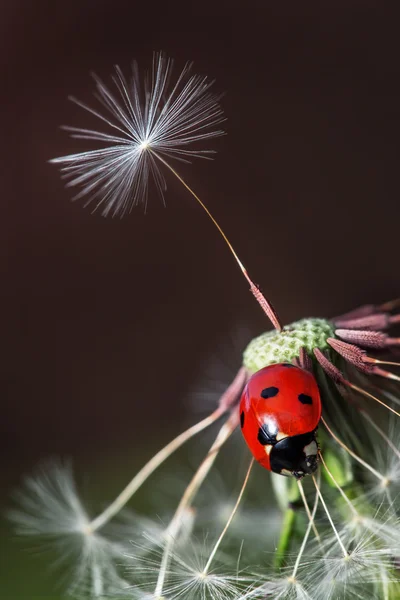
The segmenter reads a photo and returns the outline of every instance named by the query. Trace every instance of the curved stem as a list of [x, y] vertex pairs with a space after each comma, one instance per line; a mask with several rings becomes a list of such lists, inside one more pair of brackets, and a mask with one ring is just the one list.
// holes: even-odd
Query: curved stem
[[319, 456], [322, 463], [329, 476], [332, 480], [334, 484], [353, 513], [354, 517], [360, 515], [354, 506], [341, 487], [336, 480], [334, 476], [329, 469], [322, 455], [321, 451], [319, 451]]
[[[318, 491], [320, 482], [320, 474], [318, 474], [318, 487], [316, 492], [314, 504], [312, 512], [309, 517], [309, 521], [306, 532], [303, 539], [293, 570], [291, 578], [294, 582], [296, 576], [299, 565], [312, 527], [315, 526], [314, 521], [315, 515], [317, 510], [319, 497]], [[305, 498], [303, 487], [300, 480], [298, 482], [302, 497]], [[305, 500], [305, 505], [309, 506]]]
[[220, 544], [228, 529], [236, 513], [242, 498], [244, 492], [247, 485], [254, 462], [254, 458], [252, 458], [245, 477], [243, 484], [236, 502], [234, 507], [226, 523], [224, 528], [219, 537], [210, 555], [202, 573], [205, 576], [207, 573]]
[[400, 417], [400, 413], [395, 410], [387, 404], [372, 394], [363, 389], [356, 385], [348, 381], [345, 381], [346, 385], [347, 385], [352, 389], [367, 397], [372, 399], [383, 406], [396, 415]]
[[348, 556], [348, 552], [344, 546], [342, 541], [334, 524], [330, 514], [327, 506], [322, 495], [318, 484], [316, 480], [314, 475], [312, 475], [312, 479], [313, 481], [319, 497], [324, 508], [326, 514], [339, 544], [345, 558], [349, 557]]
[[162, 558], [155, 590], [154, 594], [155, 598], [162, 598], [163, 587], [172, 550], [177, 534], [178, 536], [182, 516], [190, 504], [204, 481], [214, 462], [220, 449], [233, 432], [237, 425], [238, 418], [235, 411], [231, 416], [222, 426], [215, 440], [206, 456], [187, 487], [182, 497], [174, 515], [167, 529], [167, 539]]
[[[310, 523], [314, 532], [314, 534], [319, 543], [321, 543], [321, 539], [315, 524], [313, 515], [310, 511], [307, 500], [305, 495], [303, 486], [300, 479], [297, 482], [304, 506]], [[317, 476], [320, 476], [319, 472]]]
[[224, 240], [242, 272], [250, 285], [250, 289], [263, 310], [273, 325], [279, 332], [282, 330], [282, 326], [276, 312], [269, 301], [265, 298], [259, 289], [250, 278], [244, 266], [235, 251], [228, 238], [217, 221], [206, 206], [199, 197], [171, 165], [157, 153], [152, 149], [148, 147], [148, 151], [152, 154], [171, 171], [174, 175], [196, 200], [206, 213], [213, 223], [221, 235]]
[[364, 362], [371, 363], [388, 365], [395, 366], [400, 366], [400, 363], [391, 361], [382, 360], [367, 356], [366, 355], [363, 359]]
[[114, 517], [126, 504], [152, 473], [171, 455], [182, 445], [192, 437], [209, 426], [220, 418], [226, 409], [219, 407], [212, 414], [183, 432], [175, 438], [150, 459], [116, 498], [103, 512], [92, 520], [85, 528], [85, 533], [92, 533], [102, 527]]
[[322, 421], [325, 427], [330, 434], [340, 446], [350, 454], [355, 460], [361, 464], [367, 469], [374, 475], [383, 482], [385, 481], [385, 477], [383, 476], [370, 465], [350, 449], [343, 441], [339, 439], [336, 435], [330, 428], [323, 417], [321, 417], [321, 421]]
[[390, 448], [400, 461], [400, 451], [397, 447], [384, 431], [379, 427], [368, 413], [364, 409], [360, 409], [360, 412], [362, 415], [385, 441]]

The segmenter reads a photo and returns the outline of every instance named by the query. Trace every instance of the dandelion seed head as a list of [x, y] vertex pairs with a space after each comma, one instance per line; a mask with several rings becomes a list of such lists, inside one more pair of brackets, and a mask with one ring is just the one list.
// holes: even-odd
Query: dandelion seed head
[[308, 591], [305, 583], [294, 577], [290, 576], [283, 576], [279, 578], [273, 578], [260, 574], [260, 579], [265, 581], [260, 585], [255, 587], [238, 600], [244, 600], [247, 598], [275, 600], [313, 600]]
[[163, 168], [172, 169], [165, 160], [175, 158], [185, 162], [195, 157], [209, 158], [213, 151], [205, 149], [196, 149], [196, 145], [225, 133], [217, 126], [224, 120], [222, 110], [215, 95], [210, 92], [211, 82], [205, 77], [191, 74], [191, 65], [187, 64], [176, 80], [172, 81], [172, 61], [161, 53], [155, 53], [151, 73], [144, 80], [144, 86], [139, 78], [137, 66], [134, 62], [130, 81], [125, 78], [120, 68], [116, 67], [113, 79], [114, 89], [110, 88], [95, 76], [97, 102], [102, 106], [98, 110], [72, 98], [75, 103], [96, 118], [105, 127], [105, 131], [75, 127], [64, 127], [73, 138], [102, 143], [101, 147], [56, 158], [49, 161], [61, 166], [61, 171], [70, 186], [81, 189], [74, 198], [87, 197], [87, 203], [94, 202], [95, 211], [98, 207], [105, 216], [109, 214], [122, 216], [139, 203], [147, 204], [149, 183], [151, 179], [163, 201], [166, 188]]
[[139, 144], [139, 148], [142, 152], [143, 151], [147, 150], [150, 146], [151, 145], [150, 140], [146, 139]]
[[38, 535], [47, 536], [55, 536], [69, 533], [73, 534], [86, 533], [90, 521], [86, 511], [81, 502], [77, 493], [70, 464], [52, 461], [40, 466], [34, 474], [24, 479], [23, 487], [14, 494], [15, 499], [20, 508], [9, 511], [8, 516], [15, 525], [17, 533], [32, 536]]
[[[388, 578], [393, 578], [391, 574], [393, 562], [390, 552], [384, 547], [376, 543], [376, 538], [368, 531], [364, 529], [362, 536], [353, 544], [345, 557], [340, 553], [335, 539], [328, 536], [325, 540], [322, 554], [317, 561], [310, 558], [302, 564], [305, 574], [308, 570], [308, 581], [313, 587], [313, 600], [348, 598], [358, 598], [358, 594], [361, 587], [372, 586], [381, 582], [383, 572]], [[342, 539], [348, 541], [341, 530]]]
[[[36, 473], [26, 478], [22, 486], [15, 494], [15, 500], [19, 507], [9, 511], [8, 516], [19, 535], [40, 540], [39, 550], [51, 553], [51, 566], [63, 565], [67, 566], [67, 573], [60, 582], [67, 594], [75, 598], [100, 598], [107, 594], [122, 593], [129, 585], [125, 579], [121, 567], [126, 561], [126, 554], [129, 548], [129, 535], [137, 535], [137, 531], [149, 526], [148, 521], [140, 519], [127, 512], [118, 524], [109, 525], [101, 531], [94, 530], [90, 519], [78, 495], [70, 464], [52, 461], [38, 468]], [[156, 527], [152, 527], [153, 540], [156, 536]]]
[[[387, 557], [395, 558], [400, 553], [400, 522], [395, 510], [395, 504], [389, 504], [385, 509], [382, 504], [376, 511], [375, 514], [365, 514], [359, 513], [348, 520], [344, 525], [341, 531], [342, 537], [347, 546], [350, 546], [368, 543], [371, 549], [377, 548], [377, 559], [382, 558], [384, 550]], [[367, 495], [358, 499], [358, 503], [365, 511]]]
[[[196, 537], [189, 538], [178, 534], [173, 549], [170, 553], [170, 561], [165, 574], [166, 578], [162, 597], [166, 600], [198, 600], [198, 598], [206, 598], [212, 600], [237, 600], [248, 587], [251, 579], [237, 571], [235, 562], [230, 554], [220, 553], [217, 561], [209, 571], [205, 571], [205, 567], [211, 546], [208, 536], [204, 537], [202, 542]], [[153, 589], [152, 599], [158, 598], [154, 593], [154, 588], [158, 577], [160, 564], [168, 538], [155, 545], [153, 545], [147, 554], [135, 552], [140, 547], [140, 543], [132, 543], [134, 553], [129, 555], [131, 577], [144, 592], [151, 595]]]

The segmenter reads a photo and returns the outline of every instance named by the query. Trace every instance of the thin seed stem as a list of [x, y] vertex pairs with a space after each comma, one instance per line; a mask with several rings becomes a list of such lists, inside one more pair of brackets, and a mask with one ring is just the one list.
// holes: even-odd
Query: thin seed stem
[[387, 391], [385, 391], [385, 396], [387, 396], [390, 400], [391, 402], [395, 404], [400, 405], [400, 399], [395, 396], [389, 392]]
[[157, 453], [150, 460], [134, 477], [130, 482], [111, 504], [99, 515], [92, 520], [85, 528], [85, 532], [92, 533], [102, 527], [114, 517], [126, 504], [147, 479], [155, 470], [159, 466], [182, 445], [192, 437], [212, 424], [222, 416], [224, 409], [219, 406], [212, 414], [189, 428], [174, 439]]
[[386, 570], [381, 566], [380, 568], [381, 574], [382, 586], [383, 596], [383, 600], [389, 600], [389, 581]]
[[340, 446], [344, 449], [357, 461], [361, 464], [367, 469], [374, 475], [383, 482], [385, 481], [385, 477], [383, 476], [370, 465], [367, 463], [360, 457], [349, 448], [343, 441], [339, 439], [336, 435], [330, 428], [323, 417], [321, 417], [321, 421], [322, 421], [325, 427], [330, 434]]
[[400, 299], [396, 297], [396, 299], [386, 302], [379, 306], [378, 309], [379, 311], [388, 312], [400, 306]]
[[206, 575], [209, 569], [213, 559], [236, 513], [242, 498], [244, 492], [247, 485], [254, 462], [254, 458], [252, 458], [249, 466], [242, 486], [236, 502], [234, 507], [226, 523], [224, 528], [219, 537], [210, 555], [202, 573], [202, 575]]
[[332, 480], [334, 484], [351, 510], [355, 516], [358, 516], [359, 514], [353, 504], [347, 496], [340, 485], [338, 483], [332, 473], [329, 469], [324, 459], [320, 450], [319, 451], [319, 456], [322, 463], [325, 469]]
[[310, 523], [315, 535], [315, 536], [319, 543], [321, 542], [320, 536], [315, 524], [312, 514], [310, 511], [307, 500], [305, 495], [303, 486], [300, 480], [297, 481], [297, 482], [302, 500]]
[[400, 461], [400, 451], [392, 441], [386, 434], [375, 422], [370, 416], [367, 412], [360, 408], [360, 412], [362, 415], [378, 433], [385, 441], [391, 449], [396, 455], [399, 459]]
[[321, 493], [321, 492], [314, 475], [312, 475], [312, 479], [316, 488], [317, 492], [325, 511], [332, 528], [340, 546], [344, 556], [346, 558], [349, 556], [347, 551], [342, 541], [334, 524], [326, 504]]
[[[309, 522], [294, 566], [291, 578], [294, 582], [296, 576], [299, 565], [306, 546], [311, 529], [314, 524], [314, 520], [318, 505], [319, 495], [318, 491], [319, 487], [317, 487], [313, 509], [309, 516]], [[305, 499], [304, 489], [300, 480], [299, 479], [298, 483], [301, 495], [304, 500], [303, 500], [308, 509], [308, 505]], [[320, 476], [319, 474], [318, 485], [319, 486], [320, 481]], [[318, 538], [319, 541], [319, 535]]]
[[240, 547], [239, 552], [236, 564], [236, 573], [237, 579], [239, 576], [239, 572], [240, 562], [243, 550], [244, 540], [243, 538], [240, 545]]
[[372, 363], [389, 365], [394, 366], [400, 366], [400, 363], [398, 362], [388, 361], [382, 360], [367, 356], [364, 356], [363, 361], [365, 362]]
[[256, 285], [251, 280], [244, 266], [240, 260], [229, 240], [219, 224], [206, 206], [199, 197], [178, 173], [172, 166], [157, 153], [149, 147], [148, 151], [152, 153], [155, 157], [167, 167], [201, 206], [218, 230], [236, 261], [243, 274], [249, 283], [253, 294], [277, 331], [282, 331], [282, 326], [276, 313], [272, 306], [266, 299]]
[[363, 395], [372, 399], [380, 404], [395, 414], [400, 417], [400, 413], [395, 410], [387, 404], [375, 396], [365, 390], [354, 384], [350, 382], [346, 381], [345, 383], [350, 387], [356, 391], [357, 391]]
[[204, 481], [214, 462], [222, 446], [227, 440], [233, 432], [237, 425], [237, 413], [232, 413], [231, 417], [223, 424], [215, 440], [206, 456], [187, 487], [183, 495], [167, 530], [167, 539], [162, 558], [157, 582], [154, 594], [155, 598], [161, 598], [172, 549], [180, 528], [182, 516], [189, 506]]
[[182, 184], [196, 200], [200, 205], [209, 217], [225, 241], [243, 273], [245, 272], [245, 267], [241, 262], [229, 240], [219, 224], [206, 206], [202, 201], [192, 189], [171, 165], [166, 161], [157, 153], [152, 149], [149, 148], [148, 150], [169, 169]]
[[387, 379], [391, 379], [395, 381], [400, 381], [400, 376], [397, 375], [389, 371], [382, 369], [379, 367], [373, 367], [373, 370], [370, 372], [374, 375], [375, 375], [387, 378]]

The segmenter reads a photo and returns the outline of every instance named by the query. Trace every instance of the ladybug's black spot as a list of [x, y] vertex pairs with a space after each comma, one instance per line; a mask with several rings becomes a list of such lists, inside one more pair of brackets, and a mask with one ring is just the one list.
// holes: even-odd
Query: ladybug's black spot
[[282, 363], [282, 366], [286, 367], [290, 367], [294, 368], [295, 366], [294, 364], [288, 363]]
[[240, 419], [241, 427], [242, 429], [244, 425], [245, 415], [243, 410], [240, 415]]
[[265, 399], [271, 398], [277, 395], [279, 391], [280, 390], [276, 387], [271, 386], [273, 387], [264, 388], [261, 392], [261, 397]]
[[306, 404], [310, 405], [312, 404], [312, 400], [311, 396], [304, 394], [300, 394], [298, 395], [298, 399], [302, 404]]
[[267, 425], [264, 424], [264, 425], [259, 428], [257, 439], [263, 445], [273, 445], [277, 443], [276, 437], [276, 433], [275, 432], [273, 433], [268, 430]]

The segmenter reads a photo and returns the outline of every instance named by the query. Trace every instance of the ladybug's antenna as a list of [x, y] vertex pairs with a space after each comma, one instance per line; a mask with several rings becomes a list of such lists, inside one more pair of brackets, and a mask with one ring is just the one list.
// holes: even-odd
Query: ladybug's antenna
[[170, 164], [166, 161], [157, 153], [153, 149], [149, 148], [147, 149], [175, 175], [175, 176], [198, 202], [218, 230], [236, 261], [244, 276], [250, 285], [250, 290], [269, 319], [277, 331], [282, 331], [282, 326], [275, 310], [270, 302], [264, 296], [257, 285], [252, 281], [230, 242], [223, 230], [204, 203]]

